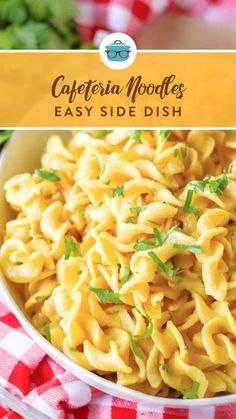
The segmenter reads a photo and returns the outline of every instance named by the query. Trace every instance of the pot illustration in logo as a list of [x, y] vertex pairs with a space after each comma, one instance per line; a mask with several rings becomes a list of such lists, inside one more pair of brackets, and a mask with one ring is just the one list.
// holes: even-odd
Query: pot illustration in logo
[[129, 53], [131, 52], [130, 45], [126, 44], [119, 40], [117, 40], [112, 43], [106, 46], [106, 50], [105, 51], [107, 55], [107, 58], [111, 61], [126, 61], [129, 57]]

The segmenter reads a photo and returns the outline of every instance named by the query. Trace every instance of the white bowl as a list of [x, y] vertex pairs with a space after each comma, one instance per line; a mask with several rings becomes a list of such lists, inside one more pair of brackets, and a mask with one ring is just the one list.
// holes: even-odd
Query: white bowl
[[[185, 407], [200, 407], [212, 405], [219, 405], [236, 402], [236, 395], [228, 395], [211, 398], [187, 400], [162, 398], [148, 395], [114, 383], [86, 370], [78, 365], [54, 347], [44, 338], [39, 333], [31, 324], [27, 315], [24, 309], [24, 305], [13, 283], [6, 280], [0, 272], [0, 288], [8, 305], [24, 328], [36, 343], [59, 364], [84, 382], [102, 391], [111, 395], [147, 405], [149, 407], [153, 406], [182, 408]], [[3, 231], [5, 222], [10, 216], [10, 212], [8, 207], [5, 202], [3, 187], [6, 181], [15, 174], [32, 171], [40, 165], [40, 159], [46, 144], [47, 140], [52, 133], [59, 133], [65, 139], [69, 139], [70, 131], [18, 131], [13, 136], [3, 150], [0, 161], [0, 231]]]

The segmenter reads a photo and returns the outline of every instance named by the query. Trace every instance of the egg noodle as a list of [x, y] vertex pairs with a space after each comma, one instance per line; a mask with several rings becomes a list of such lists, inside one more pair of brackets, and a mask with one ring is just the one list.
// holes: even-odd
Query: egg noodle
[[64, 141], [58, 136], [50, 136], [41, 166], [33, 173], [19, 174], [5, 184], [6, 199], [15, 212], [15, 217], [6, 224], [5, 235], [0, 254], [0, 264], [4, 275], [16, 284], [25, 301], [25, 308], [34, 326], [56, 347], [81, 366], [119, 384], [153, 395], [168, 397], [199, 398], [236, 392], [236, 133], [220, 131], [116, 130], [74, 132], [70, 141]]

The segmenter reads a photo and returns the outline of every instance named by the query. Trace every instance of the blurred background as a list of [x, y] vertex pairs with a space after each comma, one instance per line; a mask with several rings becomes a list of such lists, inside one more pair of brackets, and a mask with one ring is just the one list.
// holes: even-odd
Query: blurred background
[[0, 49], [63, 49], [92, 48], [94, 44], [98, 45], [104, 35], [110, 32], [125, 32], [134, 38], [140, 48], [167, 49], [189, 48], [231, 49], [236, 48], [236, 0], [75, 0], [0, 0]]

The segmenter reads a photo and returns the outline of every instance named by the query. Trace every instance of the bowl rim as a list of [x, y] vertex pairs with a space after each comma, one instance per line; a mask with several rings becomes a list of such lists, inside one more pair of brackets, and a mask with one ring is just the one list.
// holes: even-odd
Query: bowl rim
[[[8, 306], [16, 317], [24, 329], [39, 346], [60, 365], [65, 368], [74, 375], [90, 386], [94, 387], [104, 393], [138, 403], [142, 402], [142, 406], [155, 407], [165, 407], [184, 408], [224, 405], [236, 402], [236, 394], [232, 394], [198, 399], [176, 399], [154, 396], [120, 385], [98, 375], [93, 372], [89, 371], [82, 367], [48, 342], [37, 330], [26, 317], [14, 299], [10, 291], [5, 284], [6, 280], [0, 270], [0, 290]], [[6, 145], [1, 153], [0, 162], [0, 167], [2, 164], [4, 159], [7, 154], [8, 145]], [[17, 141], [17, 132], [13, 134], [14, 141]], [[32, 135], [34, 131], [41, 131], [39, 130], [32, 130]], [[20, 130], [22, 134], [25, 130]], [[50, 130], [53, 136], [53, 130]]]

